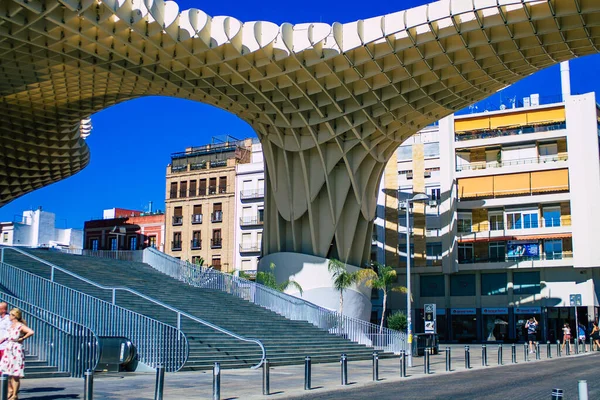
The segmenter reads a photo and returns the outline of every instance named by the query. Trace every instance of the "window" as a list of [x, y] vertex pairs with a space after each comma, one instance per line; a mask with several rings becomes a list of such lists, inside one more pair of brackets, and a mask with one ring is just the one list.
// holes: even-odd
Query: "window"
[[214, 203], [213, 205], [212, 222], [222, 222], [223, 216], [222, 207], [222, 203]]
[[423, 147], [424, 147], [424, 157], [426, 158], [430, 158], [439, 157], [440, 153], [439, 142], [433, 142], [429, 143], [425, 143]]
[[198, 195], [201, 196], [205, 196], [207, 193], [207, 180], [205, 179], [200, 179], [199, 191]]
[[192, 235], [191, 246], [192, 249], [201, 249], [201, 231], [193, 231]]
[[533, 272], [513, 272], [513, 280], [514, 294], [540, 294], [540, 274], [538, 270]]
[[227, 177], [225, 176], [223, 176], [219, 178], [219, 188], [218, 192], [221, 193], [226, 193], [227, 191]]
[[420, 297], [445, 297], [445, 284], [444, 275], [420, 275]]
[[172, 250], [181, 250], [181, 232], [174, 232], [173, 235], [172, 246]]
[[153, 248], [156, 248], [156, 240], [157, 240], [156, 236], [149, 236], [148, 238], [149, 246]]
[[[98, 251], [99, 247], [99, 240], [97, 239], [91, 239], [90, 242], [90, 249], [94, 251]], [[5, 236], [7, 236], [7, 232], [4, 232]]]
[[264, 209], [258, 209], [258, 221], [262, 223], [263, 221], [264, 223]]
[[430, 197], [429, 204], [429, 205], [434, 206], [438, 206], [441, 201], [441, 189], [439, 188], [430, 188], [428, 191], [429, 199]]
[[137, 250], [137, 236], [131, 236], [129, 239], [129, 250]]
[[114, 251], [118, 250], [118, 238], [116, 237], [111, 237], [110, 240], [110, 250]]
[[539, 225], [538, 220], [538, 209], [532, 210], [517, 211], [507, 212], [506, 217], [507, 229], [525, 229], [538, 228]]
[[507, 295], [507, 273], [482, 273], [481, 276], [481, 291], [482, 295], [486, 296], [497, 295]]
[[196, 196], [197, 188], [197, 181], [195, 180], [191, 180], [190, 183], [189, 195], [190, 197], [194, 197]]
[[451, 296], [475, 296], [476, 291], [475, 284], [476, 278], [475, 274], [464, 274], [456, 275], [450, 275], [450, 288]]
[[192, 256], [192, 264], [197, 265], [202, 265], [204, 260], [203, 259], [201, 256]]
[[470, 233], [472, 230], [472, 216], [470, 212], [459, 212], [458, 214], [457, 227], [459, 233]]
[[556, 227], [561, 226], [561, 214], [560, 207], [543, 207], [543, 221], [545, 227]]
[[241, 270], [243, 271], [247, 271], [252, 270], [252, 260], [250, 259], [245, 259], [241, 260]]
[[177, 198], [177, 182], [172, 182], [170, 185], [170, 198], [175, 199], [173, 198]]
[[439, 243], [426, 243], [427, 266], [428, 265], [433, 265], [435, 261], [441, 261], [442, 251], [442, 244], [438, 242]]
[[505, 261], [505, 242], [490, 242], [489, 245], [489, 257], [491, 262], [495, 262], [494, 261], [498, 262]]
[[193, 208], [192, 220], [192, 224], [198, 224], [202, 223], [202, 205], [194, 205]]
[[221, 229], [214, 229], [212, 235], [211, 244], [211, 248], [221, 248], [222, 246], [222, 240], [221, 233]]
[[182, 225], [183, 223], [183, 211], [182, 206], [177, 206], [179, 207], [174, 207], [174, 214], [172, 218], [172, 225], [175, 226]]
[[412, 145], [405, 145], [403, 146], [399, 146], [397, 151], [398, 157], [398, 161], [407, 161], [412, 160]]
[[501, 153], [502, 162], [504, 166], [511, 165], [518, 165], [535, 160], [538, 158], [537, 150], [535, 145], [529, 145], [525, 146], [521, 146], [511, 147], [502, 148], [502, 155]]
[[490, 211], [489, 213], [488, 211], [488, 215], [490, 230], [492, 231], [499, 230], [503, 230], [504, 228], [503, 212], [501, 211]]
[[557, 143], [552, 143], [548, 144], [540, 144], [539, 146], [539, 150], [540, 162], [544, 162], [556, 160], [558, 155], [558, 150]]
[[458, 259], [459, 263], [464, 263], [473, 262], [473, 244], [469, 243], [465, 244], [463, 243], [458, 245]]
[[562, 239], [553, 239], [549, 240], [544, 240], [544, 250], [546, 259], [550, 260], [555, 259], [562, 259], [563, 246], [562, 245]]
[[501, 151], [498, 149], [494, 149], [492, 150], [486, 150], [486, 168], [495, 168], [499, 166], [499, 162], [501, 159]]
[[180, 190], [179, 197], [183, 198], [187, 197], [187, 181], [183, 181], [181, 182], [180, 183]]
[[216, 194], [217, 190], [217, 179], [216, 177], [214, 178], [209, 178], [209, 183], [208, 194], [211, 195]]
[[469, 167], [470, 165], [470, 152], [457, 152], [456, 155], [456, 167], [458, 171]]
[[221, 258], [219, 257], [213, 257], [212, 260], [212, 267], [215, 269], [220, 271], [221, 269]]

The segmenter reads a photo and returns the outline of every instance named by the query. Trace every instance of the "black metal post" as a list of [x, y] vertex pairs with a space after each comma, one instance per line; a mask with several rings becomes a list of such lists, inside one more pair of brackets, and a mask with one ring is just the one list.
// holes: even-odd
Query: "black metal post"
[[513, 343], [511, 346], [511, 350], [512, 362], [513, 364], [517, 363], [516, 348], [516, 344]]
[[561, 389], [554, 389], [552, 390], [551, 399], [554, 400], [562, 400], [563, 398], [563, 390]]
[[557, 340], [556, 345], [556, 349], [557, 357], [561, 357], [561, 345], [559, 340]]
[[305, 377], [304, 390], [311, 390], [311, 357], [306, 355], [305, 360]]
[[263, 380], [262, 391], [263, 395], [270, 395], [270, 362], [266, 358], [263, 364]]
[[162, 365], [158, 365], [157, 369], [156, 370], [156, 374], [155, 391], [154, 400], [162, 400], [163, 398], [164, 386], [164, 372], [165, 374], [164, 368]]
[[450, 347], [446, 347], [446, 370], [447, 372], [451, 371], [451, 351]]
[[575, 349], [575, 354], [579, 354], [580, 349], [579, 348], [579, 339], [577, 336], [574, 341]]
[[379, 352], [375, 351], [373, 353], [373, 371], [372, 377], [373, 375], [373, 381], [378, 381], [379, 379], [379, 362], [378, 353]]
[[93, 400], [93, 386], [94, 372], [89, 369], [85, 371], [84, 376], [84, 400]]
[[430, 350], [429, 348], [425, 348], [424, 351], [424, 374], [429, 374], [430, 372]]
[[547, 343], [547, 358], [550, 359], [552, 358], [551, 343], [549, 340]]
[[10, 378], [6, 375], [2, 375], [1, 377], [0, 375], [0, 400], [7, 400], [8, 398], [8, 378]]
[[524, 361], [529, 361], [528, 355], [529, 347], [528, 343], [524, 343]]
[[221, 373], [220, 364], [219, 362], [215, 362], [213, 370], [213, 400], [220, 400], [221, 386]]
[[589, 348], [590, 350], [588, 351], [593, 352], [593, 343], [594, 345], [593, 339], [591, 336], [589, 339]]
[[465, 346], [465, 369], [470, 369], [470, 350], [469, 346]]
[[487, 366], [487, 347], [486, 345], [482, 345], [482, 366]]
[[402, 350], [401, 352], [400, 350], [400, 376], [402, 377], [406, 377], [407, 375], [407, 370], [406, 355], [406, 351]]
[[498, 347], [498, 365], [503, 365], [503, 347], [501, 343]]
[[538, 341], [535, 345], [535, 352], [536, 360], [540, 360], [541, 359], [540, 348], [539, 342]]
[[347, 360], [347, 356], [345, 353], [341, 355], [341, 361], [340, 359], [341, 365], [341, 385], [348, 385], [348, 379]]
[[568, 356], [570, 355], [571, 348], [571, 344], [569, 339], [567, 342], [566, 340], [565, 355]]

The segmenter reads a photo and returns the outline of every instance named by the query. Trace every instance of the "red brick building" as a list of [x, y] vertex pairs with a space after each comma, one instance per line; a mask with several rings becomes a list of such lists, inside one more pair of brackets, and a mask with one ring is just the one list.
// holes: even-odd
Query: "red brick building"
[[140, 211], [115, 208], [104, 211], [104, 219], [98, 220], [92, 220], [84, 222], [84, 248], [92, 250], [141, 250], [147, 247], [153, 247], [161, 251], [164, 251], [165, 219], [164, 213], [145, 213]]

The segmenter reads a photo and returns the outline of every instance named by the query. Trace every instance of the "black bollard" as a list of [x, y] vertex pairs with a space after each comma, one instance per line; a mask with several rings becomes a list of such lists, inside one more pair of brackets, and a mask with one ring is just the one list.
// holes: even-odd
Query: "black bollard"
[[94, 373], [93, 371], [89, 369], [85, 371], [84, 376], [84, 400], [93, 400], [93, 385]]
[[429, 374], [430, 372], [430, 350], [429, 348], [425, 348], [424, 351], [424, 374]]
[[551, 399], [554, 400], [562, 400], [563, 398], [563, 390], [561, 389], [553, 389], [551, 395]]
[[446, 370], [447, 372], [451, 371], [451, 351], [450, 347], [446, 347]]
[[501, 343], [498, 347], [498, 365], [503, 365], [503, 347]]
[[538, 341], [535, 345], [535, 352], [536, 360], [540, 360], [541, 359], [540, 348], [539, 342]]
[[305, 377], [304, 390], [311, 390], [311, 357], [306, 355], [305, 360]]
[[575, 354], [579, 354], [580, 349], [579, 348], [579, 339], [577, 338], [574, 340]]
[[215, 362], [213, 370], [213, 400], [220, 400], [221, 386], [221, 375], [220, 364], [219, 362]]
[[470, 350], [469, 346], [465, 346], [465, 369], [470, 369]]
[[0, 375], [0, 400], [7, 400], [8, 398], [8, 378], [10, 378], [6, 375], [2, 375], [1, 377]]
[[487, 347], [486, 345], [482, 345], [482, 358], [481, 363], [482, 361], [482, 366], [487, 366]]
[[567, 342], [566, 340], [565, 355], [568, 356], [569, 356], [571, 351], [571, 344], [569, 339]]
[[262, 391], [263, 395], [270, 395], [270, 362], [266, 358], [263, 364], [263, 380]]
[[594, 345], [593, 339], [591, 336], [589, 339], [589, 351], [592, 352], [593, 352], [593, 343]]
[[511, 352], [512, 362], [513, 364], [517, 363], [516, 348], [516, 344], [513, 343], [511, 346]]
[[528, 343], [524, 343], [524, 360], [525, 362], [529, 361], [528, 354], [529, 348]]
[[373, 381], [378, 381], [379, 379], [379, 362], [378, 353], [379, 352], [375, 351], [373, 353], [373, 362], [372, 369], [373, 367], [372, 376]]
[[406, 355], [406, 351], [402, 350], [401, 352], [400, 350], [400, 376], [402, 377], [406, 377], [407, 375], [407, 370]]
[[164, 368], [162, 365], [158, 365], [158, 366], [156, 370], [156, 374], [155, 391], [154, 400], [162, 400], [163, 398], [164, 386]]
[[561, 357], [561, 345], [559, 340], [557, 340], [556, 345], [556, 349], [557, 357]]
[[347, 360], [347, 356], [345, 353], [341, 355], [340, 364], [341, 362], [341, 385], [348, 385], [348, 379]]

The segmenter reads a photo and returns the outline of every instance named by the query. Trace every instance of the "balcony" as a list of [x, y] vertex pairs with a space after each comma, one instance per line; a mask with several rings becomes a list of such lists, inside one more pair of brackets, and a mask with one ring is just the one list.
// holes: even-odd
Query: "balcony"
[[197, 250], [201, 249], [201, 245], [202, 241], [199, 239], [193, 239], [190, 241], [191, 249], [193, 250]]
[[183, 225], [183, 216], [173, 216], [172, 219], [172, 225], [175, 226], [179, 226]]
[[255, 243], [243, 243], [239, 245], [239, 252], [242, 253], [256, 253], [261, 251], [261, 245], [260, 241]]
[[219, 161], [211, 161], [210, 163], [210, 167], [213, 168], [226, 167], [227, 165], [227, 160], [223, 160]]
[[207, 168], [207, 164], [206, 162], [202, 162], [200, 163], [191, 163], [190, 166], [190, 170], [200, 170], [205, 169]]
[[542, 156], [531, 158], [526, 158], [502, 161], [476, 162], [472, 162], [468, 164], [458, 165], [456, 167], [456, 172], [481, 170], [506, 167], [511, 166], [516, 166], [538, 164], [542, 164], [565, 161], [568, 161], [568, 153], [562, 153], [549, 156]]
[[171, 172], [174, 173], [186, 172], [187, 170], [187, 165], [180, 165], [178, 166], [171, 166]]
[[215, 186], [209, 186], [208, 189], [208, 193], [209, 195], [213, 195], [217, 193], [217, 187]]
[[485, 222], [473, 225], [458, 225], [458, 236], [459, 240], [471, 241], [472, 240], [501, 240], [507, 236], [534, 235], [561, 234], [569, 233], [572, 231], [571, 226], [571, 220], [570, 216], [564, 216], [561, 218], [544, 218], [538, 221], [525, 221], [521, 220], [514, 222], [510, 221], [505, 225], [502, 221], [494, 222]]
[[211, 249], [218, 249], [222, 248], [222, 238], [212, 238], [211, 241]]
[[172, 248], [171, 246], [172, 251], [178, 251], [182, 250], [182, 245], [181, 241], [172, 241]]
[[459, 264], [491, 263], [514, 263], [533, 262], [544, 261], [565, 260], [570, 260], [574, 257], [572, 252], [555, 252], [553, 253], [542, 253], [538, 256], [534, 257], [510, 257], [506, 255], [505, 256], [491, 257], [475, 257], [467, 259], [458, 259]]
[[254, 217], [240, 217], [240, 226], [244, 227], [253, 226], [258, 226], [263, 225], [264, 221], [257, 216], [252, 216]]
[[211, 222], [222, 222], [223, 218], [223, 212], [221, 211], [216, 211], [211, 214]]
[[247, 200], [264, 198], [264, 189], [260, 188], [262, 189], [256, 189], [244, 190], [240, 191], [240, 196], [241, 200]]
[[223, 194], [226, 193], [227, 187], [225, 186], [218, 186], [218, 192], [219, 194]]
[[192, 214], [191, 217], [191, 223], [194, 224], [202, 224], [203, 214]]
[[456, 142], [480, 139], [484, 139], [500, 137], [521, 135], [528, 134], [551, 131], [562, 130], [566, 129], [566, 122], [559, 122], [555, 123], [541, 125], [525, 126], [513, 128], [503, 128], [484, 130], [470, 132], [458, 133], [455, 134], [455, 140]]

